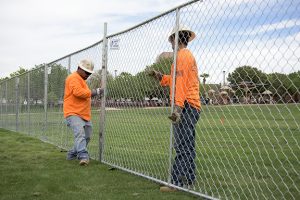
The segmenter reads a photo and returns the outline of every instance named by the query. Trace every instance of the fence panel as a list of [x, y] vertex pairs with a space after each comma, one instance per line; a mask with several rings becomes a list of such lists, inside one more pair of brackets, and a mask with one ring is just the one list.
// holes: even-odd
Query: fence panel
[[16, 131], [16, 99], [16, 79], [14, 78], [10, 78], [12, 79], [7, 80], [1, 84], [3, 90], [2, 91], [2, 109], [3, 113], [2, 118], [3, 122], [2, 124], [3, 128]]
[[[106, 119], [104, 161], [109, 164], [133, 171], [142, 176], [147, 176], [167, 182], [169, 163], [169, 137], [170, 125], [166, 116], [170, 113], [170, 109], [165, 106], [169, 104], [168, 98], [168, 90], [160, 87], [158, 83], [150, 78], [147, 74], [147, 70], [153, 67], [160, 69], [164, 69], [167, 73], [172, 57], [172, 50], [166, 39], [169, 31], [175, 24], [174, 11], [168, 14], [148, 23], [142, 25], [132, 30], [108, 38], [108, 72], [113, 75], [107, 77], [107, 86], [108, 90], [106, 106], [107, 106]], [[117, 48], [112, 44], [119, 43]]]
[[[298, 56], [300, 52], [299, 43], [299, 20], [300, 4], [297, 0], [281, 1], [219, 1], [193, 1], [178, 8], [179, 24], [183, 24], [196, 33], [196, 38], [188, 44], [187, 48], [191, 51], [196, 60], [200, 84], [201, 109], [200, 118], [196, 126], [196, 142], [195, 146], [196, 156], [196, 177], [192, 188], [178, 187], [180, 189], [211, 199], [300, 199], [300, 187], [299, 179], [300, 163], [299, 159], [300, 149], [300, 127], [299, 123], [300, 113], [300, 62]], [[168, 117], [171, 112], [169, 87], [160, 87], [160, 83], [147, 75], [152, 68], [165, 74], [170, 74], [174, 54], [168, 39], [170, 33], [176, 23], [176, 8], [123, 32], [108, 36], [107, 81], [105, 124], [100, 124], [100, 99], [92, 99], [92, 118], [94, 135], [89, 146], [90, 157], [99, 158], [99, 146], [97, 138], [100, 126], [105, 126], [105, 141], [102, 162], [161, 183], [170, 184], [170, 168], [176, 154], [173, 148], [172, 127]], [[102, 41], [94, 45], [48, 64], [38, 66], [28, 73], [0, 82], [0, 97], [1, 127], [26, 133], [66, 149], [70, 148], [73, 143], [73, 135], [65, 124], [62, 113], [64, 85], [65, 77], [77, 69], [77, 63], [84, 58], [91, 58], [95, 64], [95, 73], [86, 81], [91, 89], [101, 87]], [[47, 91], [46, 99], [43, 94]]]
[[[62, 113], [63, 113], [63, 106], [64, 88], [65, 80], [68, 75], [69, 57], [60, 60], [54, 63], [48, 64], [47, 67], [48, 84], [47, 87], [47, 121], [45, 129], [43, 134], [45, 140], [49, 142], [57, 145], [61, 147], [66, 147], [66, 145], [71, 138], [72, 138], [70, 133], [70, 137], [66, 137], [66, 127]], [[66, 140], [64, 139], [69, 138]]]
[[30, 97], [29, 99], [30, 111], [29, 115], [30, 119], [30, 125], [29, 123], [30, 130], [29, 134], [44, 140], [43, 136], [43, 132], [45, 129], [45, 119], [44, 104], [45, 74], [44, 64], [39, 66], [38, 66], [33, 70], [29, 72], [29, 84]]

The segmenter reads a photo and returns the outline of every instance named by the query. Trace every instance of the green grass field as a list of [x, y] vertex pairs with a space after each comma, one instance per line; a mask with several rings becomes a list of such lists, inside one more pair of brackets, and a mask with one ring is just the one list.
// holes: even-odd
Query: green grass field
[[61, 149], [31, 137], [21, 134], [0, 129], [0, 175], [1, 179], [0, 184], [0, 200], [26, 200], [30, 199], [41, 200], [76, 200], [109, 199], [113, 200], [134, 199], [176, 199], [181, 200], [196, 199], [196, 197], [183, 192], [169, 193], [163, 193], [159, 192], [159, 185], [155, 183], [139, 177], [117, 170], [109, 170], [109, 166], [101, 164], [96, 161], [92, 161], [89, 166], [85, 167], [79, 166], [77, 161], [65, 161], [65, 152], [60, 152]]
[[[291, 104], [289, 105], [266, 105], [208, 106], [204, 108], [197, 126], [196, 140], [197, 158], [197, 177], [196, 192], [219, 198], [236, 199], [300, 199], [300, 182], [299, 178], [300, 164], [299, 160], [300, 148], [300, 130], [299, 126], [300, 104]], [[115, 165], [162, 180], [167, 182], [169, 158], [170, 124], [167, 118], [170, 111], [166, 108], [144, 109], [132, 109], [110, 110], [106, 111], [105, 139], [104, 160], [108, 163]], [[48, 127], [44, 126], [45, 115], [39, 113], [31, 114], [29, 119], [28, 114], [21, 114], [19, 130], [48, 141], [65, 148], [69, 148], [72, 143], [72, 135], [63, 122], [62, 114], [58, 112], [51, 112], [47, 114]], [[94, 137], [90, 145], [90, 152], [93, 157], [98, 158], [98, 148], [99, 112], [93, 111]], [[8, 128], [15, 128], [15, 115], [9, 115], [3, 120]]]

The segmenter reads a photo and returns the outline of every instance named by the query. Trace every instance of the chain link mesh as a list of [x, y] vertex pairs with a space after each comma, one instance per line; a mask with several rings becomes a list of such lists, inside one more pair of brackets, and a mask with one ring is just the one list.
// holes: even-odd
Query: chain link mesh
[[[300, 199], [299, 175], [300, 165], [299, 157], [300, 107], [299, 16], [300, 4], [297, 0], [281, 1], [219, 1], [195, 1], [161, 15], [126, 31], [108, 36], [107, 57], [107, 83], [105, 121], [101, 121], [100, 110], [101, 100], [96, 98], [92, 99], [92, 118], [94, 134], [89, 147], [89, 153], [92, 158], [99, 159], [99, 144], [97, 137], [101, 126], [105, 126], [102, 162], [149, 179], [175, 187], [171, 174], [176, 154], [176, 131], [168, 118], [172, 110], [170, 99], [170, 87], [162, 87], [159, 82], [148, 75], [152, 69], [165, 74], [171, 74], [171, 66], [173, 62], [173, 50], [168, 38], [176, 23], [176, 19], [196, 33], [196, 38], [188, 44], [188, 48], [196, 60], [200, 89], [201, 110], [200, 118], [195, 127], [195, 177], [191, 188], [184, 184], [176, 188], [210, 199]], [[48, 64], [42, 64], [19, 76], [0, 82], [0, 97], [1, 127], [25, 133], [68, 150], [73, 144], [73, 135], [66, 125], [62, 113], [64, 82], [68, 74], [77, 70], [77, 63], [84, 58], [90, 58], [95, 64], [95, 73], [86, 81], [91, 89], [101, 87], [103, 60], [103, 41]], [[192, 144], [194, 139], [186, 136], [189, 128], [180, 129], [183, 145]], [[191, 155], [194, 151], [188, 150], [184, 156], [188, 158], [180, 166], [189, 169]], [[180, 89], [186, 90], [191, 79]], [[187, 181], [186, 173], [181, 176], [182, 181]], [[177, 71], [176, 83], [179, 78]], [[197, 116], [193, 113], [192, 118]]]

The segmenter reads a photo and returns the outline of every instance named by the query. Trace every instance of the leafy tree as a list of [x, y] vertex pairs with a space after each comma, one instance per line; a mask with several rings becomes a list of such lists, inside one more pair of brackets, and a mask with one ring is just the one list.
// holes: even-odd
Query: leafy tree
[[[102, 71], [101, 69], [97, 71], [90, 76], [87, 82], [90, 88], [92, 89], [101, 87], [102, 79]], [[106, 80], [107, 78], [107, 83], [111, 81], [112, 79], [113, 81], [113, 77], [112, 74], [107, 71], [107, 75]]]
[[22, 74], [28, 71], [28, 70], [25, 69], [21, 67], [20, 66], [18, 71], [17, 69], [17, 71], [10, 74], [10, 77], [14, 77]]
[[30, 98], [34, 100], [35, 103], [37, 103], [37, 100], [43, 100], [44, 96], [44, 76], [45, 78], [44, 71], [44, 64], [40, 64], [42, 65], [37, 65], [32, 71], [31, 69], [30, 76]]
[[0, 83], [4, 81], [10, 79], [7, 77], [3, 77], [5, 78], [0, 78]]
[[251, 82], [255, 84], [261, 84], [266, 82], [267, 75], [260, 70], [257, 69], [257, 68], [249, 66], [243, 66], [236, 68], [231, 74], [230, 72], [227, 79], [231, 84], [235, 85], [240, 83], [241, 82]]
[[[204, 96], [206, 96], [206, 78], [210, 77], [209, 76], [209, 74], [204, 73], [199, 76], [203, 78], [203, 86]], [[200, 92], [202, 91], [201, 89]]]
[[289, 88], [290, 82], [288, 78], [288, 75], [279, 73], [272, 73], [267, 75], [268, 86], [267, 88], [276, 96], [280, 97], [284, 96], [287, 92], [287, 88]]
[[95, 72], [96, 73], [90, 74], [92, 75], [88, 78], [87, 83], [90, 89], [101, 87], [101, 80], [102, 74], [102, 70], [99, 70]]
[[52, 104], [56, 104], [54, 103], [57, 102], [59, 99], [57, 95], [56, 95], [54, 91], [50, 91], [49, 93], [48, 91], [48, 97], [47, 95], [48, 101], [48, 103]]
[[127, 72], [123, 72], [118, 76], [107, 81], [108, 92], [108, 96], [114, 99], [127, 98], [131, 98], [135, 100], [142, 100], [146, 97], [153, 97], [164, 98], [169, 95], [168, 89], [166, 89], [160, 86], [158, 81], [152, 78], [147, 75], [147, 71], [152, 70], [156, 70], [161, 72], [165, 74], [170, 74], [170, 68], [172, 63], [172, 59], [161, 59], [160, 61], [151, 65], [146, 67], [146, 69], [136, 74], [135, 76]]
[[209, 75], [209, 74], [204, 73], [199, 76], [203, 78], [203, 84], [205, 87], [206, 79], [207, 77], [208, 79]]
[[64, 92], [64, 88], [65, 80], [68, 74], [68, 72], [66, 68], [59, 64], [54, 64], [48, 67], [48, 102], [51, 103], [55, 103], [59, 100], [62, 100], [63, 98]]
[[165, 59], [160, 59], [159, 62], [155, 63], [150, 66], [147, 66], [144, 72], [144, 80], [142, 85], [143, 89], [146, 93], [146, 96], [152, 97], [156, 97], [164, 99], [169, 99], [169, 87], [161, 87], [158, 81], [146, 75], [147, 71], [154, 70], [158, 71], [164, 74], [170, 74], [171, 72], [171, 66], [173, 61], [172, 58], [163, 58]]
[[134, 97], [137, 92], [135, 89], [135, 85], [134, 76], [131, 74], [127, 72], [122, 72], [120, 75], [115, 78], [114, 83], [114, 88], [112, 88], [113, 96], [113, 97], [118, 99], [121, 98], [130, 98]]
[[257, 69], [257, 68], [249, 66], [242, 66], [237, 68], [231, 73], [229, 73], [227, 80], [234, 86], [238, 86], [236, 90], [236, 95], [241, 95], [245, 92], [243, 88], [238, 85], [243, 82], [247, 82], [251, 85], [255, 85], [257, 87], [253, 89], [254, 94], [255, 93], [258, 92], [262, 92], [267, 88], [263, 87], [267, 84], [268, 84], [267, 79], [267, 74], [266, 74], [260, 70]]
[[300, 71], [296, 71], [298, 72], [294, 72], [288, 75], [289, 85], [288, 83], [289, 87], [287, 88], [290, 94], [292, 95], [298, 92], [299, 94], [300, 92]]

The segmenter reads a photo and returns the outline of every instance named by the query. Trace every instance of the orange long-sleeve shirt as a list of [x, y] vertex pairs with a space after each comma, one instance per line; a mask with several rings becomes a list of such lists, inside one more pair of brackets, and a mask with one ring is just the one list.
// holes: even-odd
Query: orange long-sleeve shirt
[[76, 72], [74, 72], [68, 76], [65, 82], [64, 103], [63, 105], [64, 115], [65, 118], [72, 115], [76, 115], [88, 121], [91, 119], [91, 91], [88, 87], [84, 79]]
[[[184, 102], [186, 101], [193, 107], [200, 110], [201, 106], [199, 92], [199, 86], [198, 71], [196, 62], [194, 57], [188, 49], [184, 48], [178, 51], [177, 56], [176, 76], [175, 95], [175, 105], [182, 107], [184, 107]], [[171, 75], [163, 75], [162, 79], [160, 83], [163, 86], [170, 86], [170, 99], [172, 99], [172, 80], [174, 68], [174, 63], [171, 67]]]

